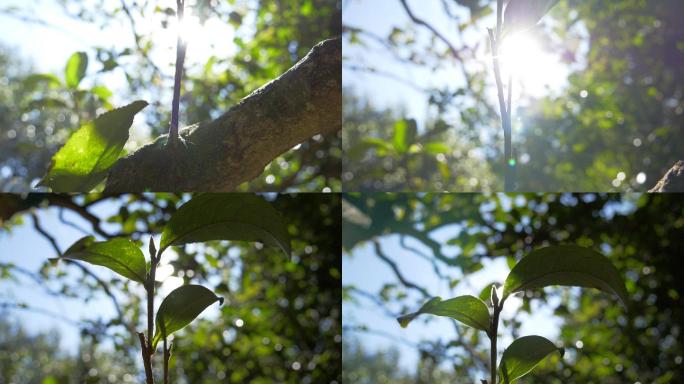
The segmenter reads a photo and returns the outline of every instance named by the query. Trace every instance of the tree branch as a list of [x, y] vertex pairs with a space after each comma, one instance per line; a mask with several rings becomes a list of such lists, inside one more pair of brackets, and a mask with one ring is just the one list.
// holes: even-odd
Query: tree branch
[[407, 280], [403, 275], [399, 269], [397, 264], [386, 255], [382, 250], [379, 242], [376, 239], [373, 243], [376, 255], [380, 259], [391, 268], [397, 278], [405, 287], [417, 290], [419, 292], [425, 297], [430, 297], [430, 295], [426, 289], [412, 282]]
[[118, 161], [110, 172], [105, 191], [109, 192], [164, 191], [229, 191], [261, 174], [265, 166], [276, 157], [302, 142], [318, 134], [332, 133], [341, 129], [341, 37], [323, 41], [315, 46], [302, 60], [278, 78], [259, 88], [216, 120], [187, 127], [179, 133], [189, 145], [165, 148], [166, 134], [128, 156]]
[[680, 160], [671, 167], [667, 172], [649, 192], [651, 193], [676, 192], [684, 192], [684, 161]]

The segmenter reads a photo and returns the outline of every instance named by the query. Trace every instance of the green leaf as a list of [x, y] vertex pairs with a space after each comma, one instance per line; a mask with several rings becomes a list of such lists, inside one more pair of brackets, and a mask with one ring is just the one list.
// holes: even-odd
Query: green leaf
[[137, 245], [128, 239], [116, 238], [106, 241], [100, 242], [96, 242], [94, 236], [87, 236], [77, 241], [68, 249], [64, 253], [61, 258], [65, 259], [78, 260], [105, 267], [131, 280], [144, 283], [146, 278], [147, 270], [145, 259], [142, 252]]
[[149, 104], [144, 101], [137, 101], [124, 107], [110, 111], [98, 117], [94, 121], [83, 124], [53, 157], [47, 173], [39, 185], [50, 187], [53, 192], [88, 192], [106, 177], [107, 170], [117, 161], [125, 144], [128, 139], [129, 129], [133, 121], [134, 115]]
[[65, 108], [69, 105], [63, 100], [56, 98], [47, 97], [30, 101], [27, 105], [28, 109], [33, 109], [54, 108]]
[[529, 29], [535, 26], [560, 0], [510, 0], [505, 9], [503, 31], [504, 35], [508, 35]]
[[508, 384], [527, 374], [547, 356], [553, 352], [558, 351], [562, 357], [564, 354], [564, 349], [556, 347], [553, 343], [541, 336], [525, 336], [515, 340], [504, 352], [499, 367], [499, 374], [503, 383]]
[[599, 253], [591, 249], [572, 245], [564, 245], [541, 248], [532, 252], [517, 263], [508, 275], [504, 284], [504, 298], [515, 292], [554, 285], [575, 286], [594, 288], [617, 295], [625, 306], [628, 301], [628, 294], [621, 276], [608, 259]]
[[395, 150], [399, 153], [405, 153], [408, 147], [406, 140], [408, 125], [406, 120], [400, 120], [395, 123], [394, 127], [393, 146]]
[[58, 384], [57, 380], [52, 376], [47, 376], [49, 377], [44, 378], [41, 384]]
[[91, 88], [91, 92], [97, 96], [101, 100], [105, 101], [112, 97], [113, 95], [112, 91], [107, 88], [107, 87], [102, 85], [98, 85]]
[[160, 253], [169, 246], [214, 240], [255, 241], [259, 241], [267, 245], [279, 246], [286, 255], [290, 255], [290, 239], [285, 222], [272, 205], [259, 196], [239, 193], [207, 193], [195, 197], [178, 209], [171, 217], [162, 232], [160, 247]]
[[445, 143], [439, 142], [431, 142], [423, 145], [425, 152], [435, 155], [440, 154], [447, 154], [451, 152], [451, 148], [447, 145]]
[[68, 59], [65, 71], [65, 81], [68, 88], [72, 89], [76, 89], [85, 75], [87, 69], [88, 63], [88, 55], [84, 52], [76, 52]]
[[162, 302], [158, 310], [156, 317], [156, 328], [153, 340], [153, 349], [156, 349], [157, 343], [165, 336], [167, 336], [183, 328], [193, 321], [199, 314], [216, 301], [223, 303], [223, 298], [217, 297], [211, 290], [199, 285], [184, 285], [171, 292]]
[[379, 156], [385, 156], [388, 152], [392, 152], [395, 148], [389, 143], [383, 139], [372, 137], [363, 138], [362, 142], [364, 145], [375, 149]]
[[485, 303], [480, 299], [469, 295], [465, 295], [442, 301], [441, 297], [436, 297], [430, 300], [426, 303], [416, 312], [399, 317], [397, 320], [403, 328], [407, 327], [409, 323], [422, 314], [430, 314], [449, 317], [459, 321], [468, 326], [488, 332], [490, 325], [489, 311]]
[[416, 138], [417, 130], [417, 126], [415, 120], [411, 119], [403, 119], [396, 122], [394, 126], [393, 147], [397, 153], [405, 153], [414, 142]]
[[48, 88], [55, 88], [60, 86], [61, 82], [59, 78], [54, 75], [50, 74], [34, 74], [30, 75], [23, 79], [23, 83], [24, 87], [28, 90], [33, 90], [40, 84], [44, 84], [48, 86]]

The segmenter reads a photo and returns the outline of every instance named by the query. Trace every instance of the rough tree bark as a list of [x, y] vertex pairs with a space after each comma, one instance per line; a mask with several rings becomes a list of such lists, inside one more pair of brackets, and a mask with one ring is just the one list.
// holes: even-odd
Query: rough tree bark
[[661, 179], [649, 192], [653, 193], [680, 192], [684, 192], [684, 161], [680, 160], [675, 164], [668, 171]]
[[318, 134], [332, 133], [341, 129], [341, 37], [323, 41], [315, 46], [306, 56], [281, 76], [256, 90], [214, 121], [184, 128], [179, 134], [190, 143], [186, 146], [179, 145], [175, 148], [164, 146], [167, 135], [162, 135], [153, 142], [117, 162], [111, 170], [105, 188], [106, 192], [171, 191], [229, 191], [261, 174], [265, 166], [276, 157], [302, 142]]

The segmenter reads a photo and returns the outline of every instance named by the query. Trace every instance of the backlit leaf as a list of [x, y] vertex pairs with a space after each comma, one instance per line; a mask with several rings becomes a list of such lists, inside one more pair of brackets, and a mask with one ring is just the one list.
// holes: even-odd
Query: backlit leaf
[[517, 32], [526, 30], [535, 26], [560, 0], [510, 0], [505, 10], [503, 32], [508, 35]]
[[216, 301], [223, 303], [223, 298], [217, 297], [211, 290], [199, 285], [184, 285], [171, 292], [162, 302], [158, 310], [156, 317], [156, 328], [153, 340], [153, 349], [155, 349], [158, 343], [165, 335], [167, 336], [183, 328], [193, 321], [199, 314]]
[[541, 248], [532, 252], [517, 263], [507, 277], [504, 286], [504, 298], [515, 292], [554, 285], [575, 286], [594, 288], [617, 295], [625, 306], [628, 300], [628, 295], [623, 281], [619, 273], [607, 258], [592, 249], [571, 245], [564, 245]]
[[83, 124], [53, 157], [47, 174], [39, 184], [50, 187], [53, 192], [88, 192], [106, 177], [106, 172], [118, 159], [129, 135], [129, 129], [132, 124], [135, 114], [148, 105], [146, 101], [137, 101], [124, 107], [110, 111], [98, 117], [93, 121]]
[[555, 346], [552, 342], [541, 336], [525, 336], [515, 340], [504, 352], [499, 367], [499, 374], [503, 383], [508, 384], [527, 374], [546, 357], [553, 352], [558, 351], [562, 357], [564, 354], [564, 350]]
[[75, 89], [77, 88], [80, 82], [84, 77], [87, 69], [88, 63], [88, 55], [84, 52], [76, 52], [68, 59], [65, 71], [65, 81], [68, 88]]
[[489, 312], [485, 303], [480, 299], [469, 295], [465, 295], [446, 300], [436, 297], [430, 300], [426, 303], [416, 312], [402, 316], [396, 319], [404, 329], [412, 321], [421, 314], [431, 314], [439, 316], [449, 317], [459, 321], [471, 327], [485, 331], [488, 331], [490, 324]]
[[115, 272], [127, 278], [141, 283], [145, 282], [147, 271], [144, 255], [137, 245], [128, 239], [116, 238], [101, 242], [96, 242], [94, 236], [87, 236], [77, 241], [68, 249], [64, 253], [61, 258], [82, 261], [92, 264], [106, 267]]
[[279, 247], [286, 255], [290, 255], [290, 240], [286, 224], [278, 212], [265, 200], [259, 196], [239, 193], [207, 193], [195, 197], [178, 209], [163, 229], [160, 246], [160, 252], [170, 246], [214, 240], [257, 241]]

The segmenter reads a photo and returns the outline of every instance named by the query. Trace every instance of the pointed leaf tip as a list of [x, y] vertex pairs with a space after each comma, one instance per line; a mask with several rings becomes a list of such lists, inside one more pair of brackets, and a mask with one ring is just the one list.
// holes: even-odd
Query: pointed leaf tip
[[223, 298], [218, 297], [210, 290], [205, 287], [198, 285], [184, 285], [171, 292], [162, 302], [156, 316], [156, 328], [153, 340], [153, 350], [156, 349], [157, 344], [165, 335], [167, 336], [183, 328], [189, 324], [208, 307], [216, 301], [222, 302]]
[[535, 26], [560, 0], [510, 0], [507, 5], [504, 14], [503, 34], [507, 35], [526, 30]]
[[564, 354], [564, 349], [556, 347], [553, 343], [544, 337], [532, 335], [533, 336], [526, 336], [516, 339], [504, 352], [499, 367], [499, 374], [503, 383], [513, 383], [519, 378], [527, 374], [545, 358], [553, 352], [558, 351], [562, 358]]
[[108, 171], [118, 159], [129, 136], [129, 130], [137, 113], [149, 104], [145, 101], [139, 100], [121, 108], [107, 112], [99, 116], [94, 120], [85, 123], [77, 130], [72, 135], [53, 157], [47, 172], [39, 184], [51, 188], [53, 192], [88, 192], [98, 185], [106, 176]]
[[490, 321], [488, 308], [482, 300], [473, 296], [465, 295], [443, 301], [439, 296], [431, 299], [427, 302], [416, 312], [396, 318], [402, 328], [406, 328], [408, 324], [421, 314], [431, 314], [439, 316], [449, 317], [459, 321], [468, 326], [484, 331], [488, 330]]
[[88, 236], [76, 241], [60, 258], [83, 261], [95, 265], [103, 266], [129, 279], [137, 282], [144, 283], [147, 271], [144, 255], [137, 245], [128, 239], [116, 238], [101, 242], [96, 242], [94, 236]]

